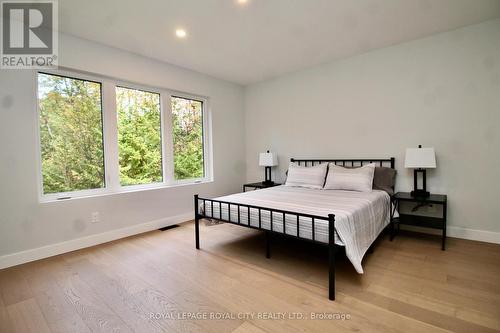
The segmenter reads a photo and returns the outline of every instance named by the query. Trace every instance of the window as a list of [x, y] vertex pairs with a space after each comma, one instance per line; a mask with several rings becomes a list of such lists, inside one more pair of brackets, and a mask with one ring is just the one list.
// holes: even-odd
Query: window
[[41, 167], [43, 182], [43, 194], [103, 188], [105, 184], [101, 91], [101, 83], [41, 73], [38, 76], [38, 89], [40, 136]]
[[46, 201], [140, 190], [210, 181], [212, 176], [210, 135], [206, 99], [163, 89], [150, 88], [97, 76], [58, 70], [37, 73], [40, 164], [40, 201]]
[[195, 100], [172, 96], [171, 102], [173, 130], [174, 160], [174, 175], [177, 180], [201, 178], [204, 176], [203, 145], [203, 102]]
[[161, 127], [160, 94], [120, 87], [116, 87], [116, 99], [118, 119], [118, 140], [120, 172], [120, 181], [121, 185], [131, 185], [157, 183], [162, 181], [162, 152]]

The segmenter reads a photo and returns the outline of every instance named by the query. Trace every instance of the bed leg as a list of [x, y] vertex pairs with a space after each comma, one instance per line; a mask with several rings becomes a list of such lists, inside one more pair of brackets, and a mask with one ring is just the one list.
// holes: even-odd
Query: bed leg
[[269, 259], [271, 255], [270, 252], [271, 235], [270, 232], [266, 231], [265, 233], [266, 237], [266, 258]]
[[395, 234], [395, 224], [394, 219], [392, 219], [390, 225], [390, 241], [392, 242], [394, 238]]
[[336, 250], [334, 233], [335, 229], [335, 214], [328, 214], [329, 222], [329, 277], [329, 300], [335, 300], [335, 254]]
[[198, 194], [195, 194], [194, 197], [194, 203], [195, 221], [195, 243], [196, 249], [200, 249], [199, 242], [199, 221], [200, 219], [198, 211], [199, 208], [198, 203]]
[[394, 213], [397, 208], [396, 206], [393, 209], [393, 205], [398, 205], [396, 200], [393, 204], [393, 199], [391, 195], [390, 204], [390, 208], [389, 206], [390, 212], [390, 241], [392, 242], [395, 235], [395, 222]]

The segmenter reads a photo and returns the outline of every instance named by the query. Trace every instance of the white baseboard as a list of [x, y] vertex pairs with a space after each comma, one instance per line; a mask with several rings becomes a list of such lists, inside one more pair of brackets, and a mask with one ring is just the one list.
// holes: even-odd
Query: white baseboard
[[[447, 236], [450, 237], [478, 241], [491, 243], [500, 244], [500, 232], [495, 232], [487, 231], [465, 228], [460, 227], [448, 226], [447, 229]], [[408, 225], [401, 225], [401, 229], [405, 230], [416, 231], [424, 233], [432, 234], [441, 235], [441, 231], [439, 230], [425, 228], [421, 228]]]
[[[0, 269], [9, 267], [41, 259], [69, 252], [88, 247], [112, 241], [118, 239], [154, 230], [171, 225], [188, 221], [194, 219], [194, 212], [187, 213], [119, 229], [54, 244], [2, 256], [0, 256]], [[500, 244], [500, 233], [451, 226], [447, 228], [447, 235], [451, 237]], [[416, 228], [409, 226], [402, 226], [402, 229], [424, 232], [435, 234], [441, 234], [438, 230]]]
[[188, 221], [194, 219], [194, 212], [182, 214], [162, 219], [152, 221], [132, 226], [101, 233], [45, 246], [2, 256], [0, 256], [0, 269], [9, 267], [37, 260], [61, 254], [96, 245], [112, 241], [118, 239], [146, 232], [154, 230], [179, 223]]
[[500, 232], [495, 232], [479, 230], [451, 226], [447, 228], [447, 235], [451, 237], [464, 239], [471, 240], [486, 242], [491, 243], [500, 244]]

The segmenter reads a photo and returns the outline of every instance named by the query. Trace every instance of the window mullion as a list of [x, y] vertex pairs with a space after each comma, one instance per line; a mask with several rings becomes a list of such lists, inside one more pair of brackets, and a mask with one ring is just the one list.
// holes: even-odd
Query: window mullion
[[167, 184], [172, 184], [174, 181], [174, 161], [173, 138], [172, 113], [171, 110], [171, 94], [167, 92], [162, 92], [161, 96], [162, 100], [162, 109], [163, 115], [162, 119], [163, 125], [162, 139], [163, 143], [163, 160], [164, 182]]
[[106, 183], [107, 190], [116, 191], [120, 190], [119, 167], [118, 136], [117, 125], [116, 94], [114, 81], [103, 81], [103, 107], [104, 129], [104, 140]]
[[212, 127], [211, 121], [212, 121], [211, 117], [211, 113], [209, 107], [210, 105], [206, 99], [203, 103], [203, 146], [204, 152], [203, 156], [204, 160], [204, 180], [213, 180], [213, 166], [212, 135], [211, 129]]

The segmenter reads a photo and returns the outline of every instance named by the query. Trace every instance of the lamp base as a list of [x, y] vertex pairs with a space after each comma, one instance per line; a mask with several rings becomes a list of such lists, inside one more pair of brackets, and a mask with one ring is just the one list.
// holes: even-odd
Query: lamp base
[[265, 186], [269, 186], [274, 185], [274, 183], [271, 179], [271, 167], [267, 166], [265, 168], [265, 181], [264, 181], [261, 183]]
[[[426, 198], [430, 196], [430, 194], [426, 189], [426, 170], [424, 169], [415, 169], [414, 172], [414, 190], [410, 193], [412, 197], [415, 197]], [[423, 186], [422, 188], [418, 188], [418, 181], [417, 179], [420, 172], [422, 175], [422, 180]]]
[[418, 189], [420, 190], [415, 190], [410, 192], [410, 195], [413, 197], [417, 197], [426, 198], [430, 196], [430, 192], [424, 190]]

